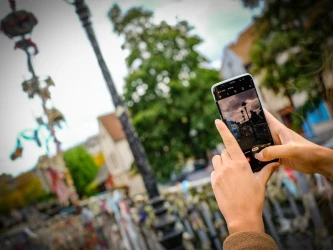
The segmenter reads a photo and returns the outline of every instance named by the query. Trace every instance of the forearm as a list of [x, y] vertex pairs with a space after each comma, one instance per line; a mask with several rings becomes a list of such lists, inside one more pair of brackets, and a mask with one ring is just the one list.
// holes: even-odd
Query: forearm
[[331, 180], [333, 180], [333, 150], [328, 148], [322, 147], [321, 146], [317, 148], [315, 154], [317, 154], [318, 164], [318, 173], [325, 176]]

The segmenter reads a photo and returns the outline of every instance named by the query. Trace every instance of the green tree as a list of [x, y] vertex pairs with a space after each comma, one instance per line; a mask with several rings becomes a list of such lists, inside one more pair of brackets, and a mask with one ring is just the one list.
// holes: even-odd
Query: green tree
[[[281, 91], [284, 95], [288, 97], [293, 105], [291, 97], [293, 94], [305, 92], [308, 98], [304, 105], [297, 110], [294, 117], [294, 121], [295, 129], [299, 128], [302, 122], [300, 118], [305, 117], [306, 113], [315, 109], [322, 99], [331, 102], [326, 93], [327, 93], [326, 87], [323, 81], [323, 73], [328, 70], [333, 70], [333, 45], [332, 41], [333, 37], [332, 33], [333, 25], [333, 6], [331, 0], [316, 0], [300, 1], [278, 0], [276, 1], [268, 0], [264, 2], [264, 7], [262, 13], [255, 21], [259, 31], [259, 37], [252, 47], [250, 54], [252, 65], [250, 70], [254, 73], [263, 73], [263, 77], [262, 86], [272, 90], [277, 93]], [[258, 5], [259, 1], [254, 0], [243, 0], [245, 6], [254, 7]]]
[[88, 184], [93, 181], [98, 171], [98, 167], [95, 164], [93, 159], [83, 146], [79, 146], [64, 152], [64, 160], [72, 176], [75, 187], [79, 196], [82, 197], [86, 195], [90, 196], [86, 193], [86, 188]]
[[11, 187], [4, 183], [0, 183], [0, 213], [7, 213], [13, 209], [18, 209], [37, 201], [42, 197], [46, 195], [39, 180], [32, 172], [27, 172], [21, 174], [14, 179]]
[[20, 175], [16, 178], [16, 184], [18, 189], [19, 189], [23, 196], [25, 203], [29, 203], [37, 201], [41, 197], [45, 194], [41, 184], [38, 178], [31, 172], [27, 172]]
[[206, 150], [215, 148], [218, 137], [214, 127], [214, 118], [219, 117], [211, 95], [210, 88], [213, 84], [219, 81], [218, 71], [202, 67], [208, 61], [195, 48], [202, 42], [201, 38], [191, 33], [192, 27], [185, 21], [180, 21], [174, 25], [170, 25], [164, 21], [157, 24], [153, 23], [153, 13], [139, 8], [133, 8], [123, 14], [118, 6], [114, 4], [109, 13], [109, 17], [117, 34], [124, 37], [122, 48], [129, 52], [126, 61], [129, 72], [126, 81], [124, 97], [132, 116], [133, 123], [147, 153], [150, 162], [159, 181], [164, 181], [168, 180], [172, 171], [178, 168], [189, 158], [206, 158]]

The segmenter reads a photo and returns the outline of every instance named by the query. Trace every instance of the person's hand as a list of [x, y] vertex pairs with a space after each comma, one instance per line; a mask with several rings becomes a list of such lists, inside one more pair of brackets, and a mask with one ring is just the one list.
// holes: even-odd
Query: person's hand
[[265, 115], [271, 132], [276, 145], [265, 148], [256, 155], [256, 158], [261, 161], [269, 161], [275, 159], [280, 158], [281, 164], [294, 170], [308, 174], [319, 173], [332, 178], [333, 164], [333, 151], [329, 149], [319, 146], [307, 140], [298, 134], [291, 130], [281, 123], [268, 112], [265, 109]]
[[230, 234], [243, 231], [253, 231], [264, 232], [264, 226], [262, 218], [262, 213], [265, 196], [265, 187], [270, 177], [274, 171], [279, 165], [279, 163], [271, 163], [264, 167], [261, 171], [254, 174], [246, 158], [236, 140], [227, 127], [221, 120], [215, 120], [216, 126], [221, 136], [226, 147], [221, 156], [216, 154], [213, 158], [213, 162], [214, 170], [211, 174], [212, 187], [219, 207], [226, 221], [228, 228]]

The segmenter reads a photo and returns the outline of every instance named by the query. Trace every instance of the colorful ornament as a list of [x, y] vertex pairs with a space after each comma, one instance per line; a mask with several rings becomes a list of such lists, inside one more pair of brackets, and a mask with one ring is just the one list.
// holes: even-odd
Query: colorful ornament
[[47, 85], [48, 86], [46, 87], [55, 86], [54, 82], [51, 77], [48, 77], [45, 81]]
[[16, 11], [9, 14], [1, 21], [1, 31], [7, 36], [12, 39], [13, 37], [22, 36], [23, 36], [32, 32], [34, 27], [36, 26], [38, 22], [36, 18], [32, 13], [22, 10], [18, 11]]
[[34, 134], [33, 138], [37, 144], [38, 147], [41, 147], [42, 145], [38, 135], [38, 130], [34, 130]]
[[58, 110], [54, 108], [46, 111], [48, 117], [49, 123], [58, 125], [59, 126], [60, 126], [60, 122], [65, 120], [65, 119], [62, 113]]
[[43, 100], [47, 100], [51, 98], [51, 94], [48, 88], [46, 86], [44, 89], [43, 87], [40, 91], [40, 95]]
[[36, 44], [30, 39], [24, 39], [24, 38], [21, 40], [16, 42], [15, 45], [14, 49], [17, 49], [18, 48], [23, 50], [27, 52], [28, 52], [28, 50], [31, 46], [34, 50], [34, 54], [33, 52], [34, 55], [38, 54], [38, 49]]
[[22, 83], [22, 87], [23, 91], [27, 93], [29, 98], [33, 98], [35, 94], [39, 94], [39, 81], [37, 77], [34, 77], [29, 80], [27, 80]]
[[[28, 68], [30, 72], [35, 76], [31, 61], [31, 54], [36, 55], [38, 52], [37, 45], [29, 38], [24, 37], [28, 34], [31, 34], [34, 28], [38, 22], [35, 16], [31, 13], [24, 10], [16, 11], [16, 7], [15, 0], [10, 0], [9, 3], [13, 13], [8, 14], [5, 18], [1, 20], [1, 24], [0, 29], [5, 35], [11, 39], [17, 37], [21, 37], [21, 39], [16, 42], [14, 49], [18, 48], [23, 50], [26, 52], [28, 59]], [[28, 52], [30, 47], [34, 49], [33, 53]]]
[[40, 125], [44, 125], [44, 122], [42, 117], [38, 117], [37, 119], [36, 117], [36, 122]]
[[21, 144], [21, 142], [18, 138], [17, 141], [16, 148], [15, 150], [11, 155], [10, 157], [13, 161], [22, 156], [23, 148]]

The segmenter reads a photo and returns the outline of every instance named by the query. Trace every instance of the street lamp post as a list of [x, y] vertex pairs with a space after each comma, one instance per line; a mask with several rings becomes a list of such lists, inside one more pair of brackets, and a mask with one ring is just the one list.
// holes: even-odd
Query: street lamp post
[[90, 12], [88, 7], [83, 0], [76, 0], [71, 4], [75, 6], [75, 10], [84, 28], [95, 53], [97, 60], [106, 83], [116, 110], [116, 114], [121, 123], [138, 169], [143, 178], [144, 183], [150, 199], [150, 203], [154, 208], [157, 221], [154, 224], [155, 229], [163, 233], [159, 240], [166, 249], [184, 249], [182, 242], [182, 231], [175, 228], [176, 219], [167, 213], [167, 210], [164, 206], [164, 201], [160, 196], [157, 186], [156, 180], [153, 174], [143, 147], [140, 142], [136, 133], [135, 132], [128, 115], [126, 107], [124, 102], [117, 92], [113, 80], [103, 57], [90, 20]]
[[250, 121], [250, 120], [247, 110], [246, 105], [248, 104], [245, 102], [243, 102], [242, 105], [243, 106], [246, 113], [249, 121]]
[[244, 110], [241, 110], [243, 121], [245, 121]]
[[[244, 102], [240, 105], [243, 107], [244, 107], [245, 112], [248, 118], [248, 120], [250, 124], [251, 128], [253, 132], [254, 138], [257, 139], [257, 136], [255, 131], [254, 126], [251, 120], [250, 119], [249, 114], [248, 116], [247, 106], [246, 108], [247, 103], [245, 102]], [[243, 116], [243, 111], [242, 114]]]

